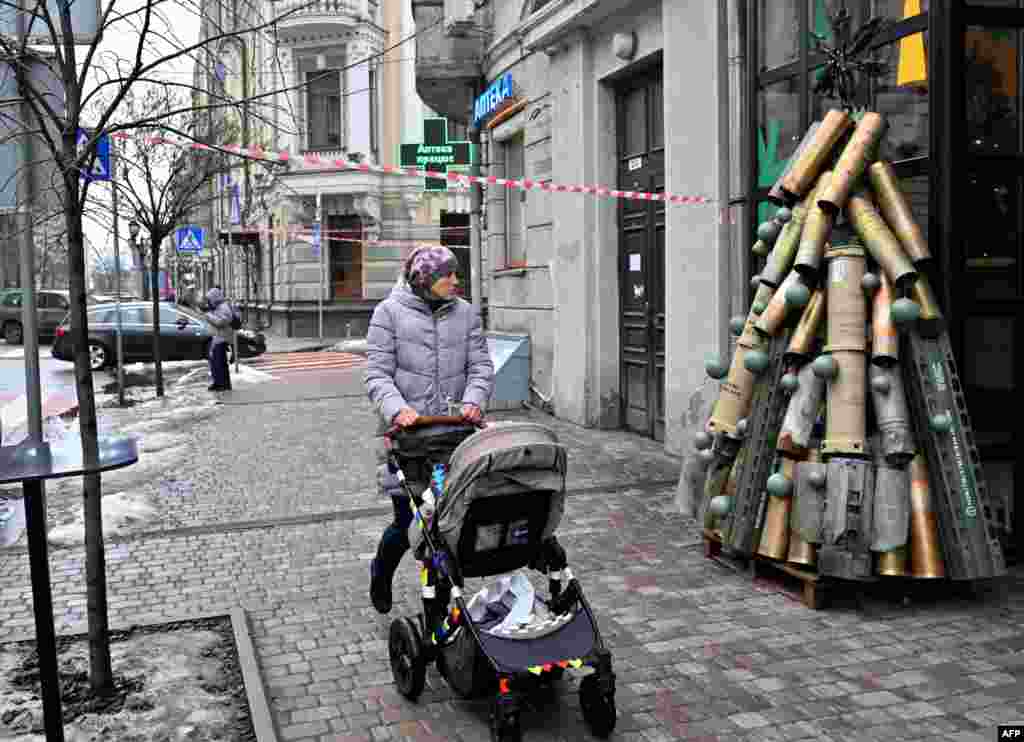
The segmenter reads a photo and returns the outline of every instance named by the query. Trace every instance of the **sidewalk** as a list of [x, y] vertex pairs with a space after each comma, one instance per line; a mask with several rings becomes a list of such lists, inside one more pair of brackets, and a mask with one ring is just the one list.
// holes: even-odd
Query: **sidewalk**
[[[947, 598], [933, 604], [841, 599], [828, 611], [809, 611], [780, 586], [758, 583], [704, 558], [696, 522], [679, 514], [673, 500], [680, 465], [658, 443], [621, 432], [586, 430], [531, 411], [493, 414], [494, 419], [533, 418], [552, 426], [569, 449], [569, 496], [559, 536], [593, 606], [617, 670], [618, 740], [915, 740], [990, 741], [997, 723], [1024, 720], [1024, 580], [1015, 576], [978, 599]], [[197, 391], [192, 398], [117, 413], [116, 427], [142, 435], [149, 473], [138, 479], [128, 467], [121, 482], [104, 476], [105, 508], [117, 486], [136, 494], [148, 509], [106, 541], [111, 624], [143, 623], [243, 606], [250, 616], [258, 657], [280, 739], [293, 741], [416, 740], [488, 740], [488, 704], [457, 700], [432, 669], [419, 704], [406, 703], [394, 690], [386, 651], [390, 619], [417, 611], [415, 564], [407, 557], [396, 577], [395, 609], [381, 617], [367, 604], [368, 563], [392, 507], [374, 496], [373, 413], [365, 399], [210, 406]], [[61, 634], [85, 627], [84, 550], [74, 543], [51, 550], [55, 615]], [[23, 544], [0, 550], [0, 622], [13, 638], [32, 635], [28, 559]], [[522, 715], [524, 740], [588, 740], [572, 678], [558, 686], [556, 699]], [[52, 524], [65, 526], [80, 508], [80, 491], [49, 489]]]
[[267, 345], [266, 353], [277, 353], [294, 352], [315, 351], [329, 348], [341, 342], [341, 338], [325, 338], [321, 340], [316, 337], [311, 338], [287, 337], [263, 330]]

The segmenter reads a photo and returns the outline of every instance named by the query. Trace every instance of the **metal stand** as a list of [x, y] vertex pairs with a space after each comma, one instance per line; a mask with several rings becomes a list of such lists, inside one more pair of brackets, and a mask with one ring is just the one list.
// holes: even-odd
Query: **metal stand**
[[46, 534], [45, 491], [42, 481], [26, 481], [23, 485], [35, 624], [37, 653], [45, 729], [47, 742], [63, 742], [64, 738], [59, 675], [48, 558], [48, 547]]

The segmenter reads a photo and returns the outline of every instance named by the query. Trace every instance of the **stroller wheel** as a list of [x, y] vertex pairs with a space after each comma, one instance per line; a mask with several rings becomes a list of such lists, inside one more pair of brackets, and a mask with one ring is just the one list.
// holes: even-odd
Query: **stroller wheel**
[[599, 684], [598, 677], [595, 673], [587, 676], [582, 679], [579, 690], [580, 705], [586, 723], [594, 735], [602, 739], [610, 736], [616, 725], [616, 709], [614, 697], [614, 693], [602, 693]]
[[504, 711], [500, 703], [496, 703], [491, 717], [491, 742], [521, 742], [522, 736], [519, 715], [518, 711]]
[[425, 685], [426, 665], [419, 630], [415, 623], [406, 617], [393, 620], [389, 634], [389, 656], [394, 679], [399, 692], [408, 699], [414, 701], [418, 699]]

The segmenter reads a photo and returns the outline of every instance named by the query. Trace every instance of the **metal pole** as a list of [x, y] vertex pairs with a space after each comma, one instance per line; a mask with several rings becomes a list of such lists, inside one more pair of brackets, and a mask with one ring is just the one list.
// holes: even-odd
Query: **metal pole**
[[121, 267], [119, 247], [119, 219], [116, 154], [115, 143], [111, 141], [110, 146], [111, 168], [112, 177], [111, 181], [112, 193], [114, 257], [115, 263], [115, 294], [116, 312], [115, 329], [116, 339], [118, 404], [123, 407], [125, 403], [124, 392], [124, 377], [121, 302]]
[[[473, 306], [480, 310], [482, 303], [482, 246], [481, 187], [479, 182], [472, 182], [470, 186], [470, 278], [471, 301]], [[480, 154], [481, 133], [479, 126], [475, 125], [469, 129], [469, 139], [471, 143], [472, 153], [471, 174], [478, 177], [481, 173]], [[479, 86], [474, 86], [474, 101], [479, 93]]]
[[318, 192], [316, 196], [316, 223], [318, 227], [319, 240], [318, 251], [320, 274], [320, 283], [318, 293], [319, 340], [322, 344], [324, 338], [323, 325], [323, 302], [325, 290], [325, 275], [322, 221], [322, 195]]

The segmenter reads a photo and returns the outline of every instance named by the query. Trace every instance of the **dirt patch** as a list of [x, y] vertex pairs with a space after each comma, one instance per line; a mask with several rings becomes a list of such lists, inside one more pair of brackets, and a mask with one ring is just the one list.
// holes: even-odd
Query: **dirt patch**
[[[210, 742], [222, 740], [256, 741], [229, 618], [222, 618], [143, 627], [111, 634], [111, 653], [114, 672], [114, 693], [104, 698], [95, 697], [90, 690], [88, 672], [88, 644], [84, 637], [63, 637], [58, 640], [58, 658], [66, 739], [76, 742], [164, 742], [179, 740]], [[0, 738], [25, 742], [41, 740], [44, 733], [35, 642], [20, 642], [0, 645]]]

